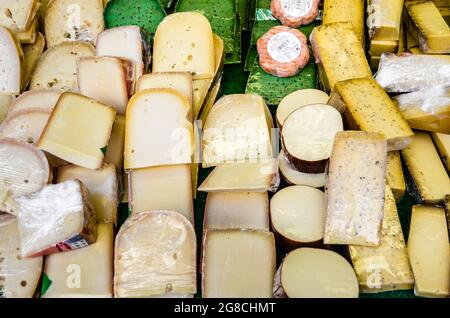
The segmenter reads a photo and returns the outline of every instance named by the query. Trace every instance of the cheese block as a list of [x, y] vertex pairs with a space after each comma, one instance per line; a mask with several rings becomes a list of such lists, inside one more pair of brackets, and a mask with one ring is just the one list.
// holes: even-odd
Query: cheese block
[[111, 57], [86, 57], [77, 59], [77, 71], [79, 90], [80, 94], [87, 96], [114, 108], [118, 114], [124, 115], [126, 111], [130, 91], [129, 82], [133, 80], [128, 78], [130, 65], [126, 61]]
[[72, 93], [63, 93], [59, 99], [44, 131], [37, 145], [41, 149], [71, 163], [90, 169], [97, 169], [101, 167], [104, 158], [104, 154], [109, 141], [115, 116], [115, 110], [84, 96]]
[[32, 44], [35, 42], [38, 32], [38, 26], [39, 28], [38, 20], [36, 17], [31, 23], [30, 27], [26, 30], [22, 32], [15, 32], [15, 35], [17, 39], [18, 40], [23, 44]]
[[272, 292], [273, 276], [275, 271], [275, 242], [273, 234], [267, 231], [219, 230], [208, 230], [204, 236], [203, 247], [202, 270], [202, 298], [269, 298], [273, 297]]
[[351, 23], [356, 34], [361, 43], [364, 43], [364, 26], [365, 22], [364, 17], [364, 0], [325, 0], [323, 6], [323, 24], [328, 24], [338, 22], [349, 22]]
[[393, 53], [397, 52], [398, 46], [399, 46], [399, 42], [398, 41], [388, 40], [372, 40], [370, 43], [369, 53], [372, 57], [381, 56], [381, 54], [386, 52]]
[[405, 242], [393, 194], [389, 186], [386, 186], [385, 196], [384, 213], [381, 242], [378, 247], [366, 247], [353, 245], [349, 246], [349, 250], [354, 269], [357, 275], [361, 291], [368, 293], [374, 293], [387, 291], [413, 289], [414, 283], [414, 278], [409, 261]]
[[310, 38], [313, 48], [316, 61], [319, 65], [319, 71], [323, 86], [327, 91], [331, 91], [337, 82], [349, 79], [365, 77], [372, 77], [371, 71], [365, 56], [365, 53], [360, 41], [354, 31], [351, 23], [347, 22], [338, 22], [319, 26], [314, 28]]
[[16, 95], [20, 94], [22, 82], [22, 73], [23, 53], [21, 48], [11, 31], [6, 28], [0, 26], [0, 48], [2, 57], [0, 60], [0, 68], [2, 71], [0, 74], [0, 95]]
[[77, 180], [70, 180], [59, 184], [46, 186], [37, 192], [20, 197], [16, 199], [19, 212], [17, 216], [18, 224], [21, 240], [20, 250], [23, 257], [32, 257], [81, 248], [93, 243], [96, 241], [95, 216], [93, 208], [89, 200], [89, 194], [87, 190], [81, 182]]
[[46, 257], [44, 271], [50, 286], [43, 286], [41, 294], [41, 298], [111, 298], [113, 295], [113, 267], [114, 229], [112, 224], [97, 224], [97, 239], [95, 243], [86, 247], [69, 252], [53, 254]]
[[15, 0], [2, 0], [0, 4], [0, 25], [15, 31], [19, 32], [27, 30], [32, 22], [35, 15], [38, 9], [38, 0], [23, 0], [19, 1]]
[[52, 112], [62, 92], [57, 89], [36, 89], [34, 90], [26, 91], [19, 96], [12, 102], [8, 108], [8, 116], [13, 116], [18, 113], [21, 113], [25, 111], [29, 111], [40, 110], [44, 111]]
[[449, 240], [444, 209], [436, 207], [419, 205], [415, 205], [412, 210], [412, 214], [407, 248], [411, 264], [415, 279], [414, 291], [416, 296], [425, 297], [447, 297], [450, 293], [450, 267]]
[[385, 189], [385, 179], [387, 155], [386, 148], [386, 141], [383, 136], [379, 134], [356, 131], [345, 131], [336, 134], [335, 142], [330, 160], [326, 187], [327, 191], [327, 207], [324, 240], [324, 244], [347, 244], [367, 246], [376, 246], [380, 245]]
[[66, 42], [47, 50], [40, 59], [31, 79], [30, 85], [30, 89], [45, 88], [57, 88], [66, 91], [78, 92], [76, 60], [81, 57], [95, 56], [95, 49], [89, 43], [79, 42]]
[[8, 116], [6, 120], [0, 125], [0, 138], [10, 138], [24, 143], [35, 144], [38, 142], [52, 112], [45, 110], [23, 110], [25, 111], [17, 112], [13, 115]]
[[429, 134], [424, 132], [415, 131], [415, 135], [411, 144], [406, 148], [402, 150], [402, 155], [414, 183], [417, 197], [422, 202], [433, 204], [435, 204], [443, 202], [446, 194], [450, 193], [450, 180], [445, 169], [433, 144], [433, 142]]
[[239, 229], [262, 230], [270, 231], [269, 208], [269, 198], [267, 192], [212, 192], [207, 195], [205, 207], [204, 223], [203, 230], [216, 229], [220, 230]]
[[129, 207], [132, 213], [137, 213], [154, 210], [170, 210], [180, 213], [186, 217], [190, 222], [194, 223], [194, 214], [190, 165], [176, 165], [155, 167], [130, 170], [128, 176], [129, 202]]
[[43, 264], [43, 257], [27, 258], [23, 258], [20, 254], [20, 238], [16, 218], [8, 214], [0, 214], [0, 298], [32, 298], [38, 285], [41, 276]]
[[2, 123], [7, 116], [8, 110], [11, 103], [13, 99], [13, 96], [9, 95], [0, 95], [0, 123]]
[[191, 72], [194, 79], [202, 79], [214, 77], [214, 52], [213, 35], [210, 23], [205, 16], [197, 12], [178, 12], [165, 17], [158, 27], [155, 34], [153, 52], [153, 72]]
[[30, 145], [10, 139], [0, 139], [0, 210], [17, 215], [17, 207], [14, 201], [15, 198], [38, 191], [50, 181], [50, 170], [48, 162], [43, 152]]
[[380, 41], [398, 41], [400, 34], [400, 27], [404, 2], [404, 0], [369, 0], [367, 8], [368, 15], [367, 20], [367, 24], [369, 36], [371, 39]]
[[405, 119], [412, 128], [428, 131], [446, 133], [450, 133], [450, 86], [433, 86], [415, 92], [397, 95], [393, 99]]
[[[367, 132], [371, 132], [383, 134], [387, 140], [388, 147], [388, 151], [399, 150], [405, 148], [411, 141], [413, 133], [407, 122], [403, 118], [399, 111], [392, 102], [389, 96], [377, 82], [371, 78], [361, 78], [359, 79], [353, 79], [337, 83], [333, 93], [338, 95], [330, 99], [330, 104], [334, 106], [333, 99], [341, 99], [346, 106], [343, 112], [349, 129], [362, 130]], [[340, 104], [335, 106], [340, 109]]]
[[112, 223], [116, 224], [117, 217], [118, 195], [118, 180], [116, 170], [113, 164], [108, 164], [97, 170], [93, 170], [71, 165], [59, 167], [57, 171], [57, 182], [60, 183], [69, 180], [80, 180], [89, 191], [91, 202], [95, 212], [97, 223]]
[[437, 150], [440, 155], [445, 166], [448, 172], [450, 172], [450, 135], [448, 134], [436, 133], [432, 133], [432, 138], [436, 147]]
[[218, 165], [224, 163], [248, 161], [257, 161], [271, 158], [271, 148], [270, 133], [266, 117], [266, 105], [263, 99], [259, 95], [243, 94], [226, 95], [218, 100], [211, 110], [204, 125], [203, 142], [203, 164], [204, 168]]
[[103, 7], [102, 0], [52, 0], [48, 5], [45, 16], [45, 30], [48, 48], [50, 48], [66, 41], [86, 41], [95, 45], [98, 34], [104, 30]]
[[24, 61], [23, 65], [24, 71], [24, 80], [22, 84], [22, 88], [27, 87], [31, 79], [33, 73], [37, 65], [39, 60], [43, 53], [45, 46], [45, 37], [40, 33], [38, 33], [35, 40], [33, 44], [24, 45], [23, 47], [24, 57]]
[[125, 122], [126, 124], [125, 116], [117, 114], [115, 118], [111, 133], [111, 135], [106, 151], [104, 159], [104, 163], [113, 163], [117, 170], [121, 170], [123, 166], [124, 145], [125, 131]]
[[279, 156], [279, 164], [280, 174], [287, 183], [291, 185], [303, 185], [318, 188], [324, 187], [325, 183], [326, 173], [305, 173], [298, 170], [289, 160], [285, 154], [283, 150], [281, 150]]
[[124, 158], [124, 169], [133, 169], [165, 165], [191, 163], [193, 150], [193, 126], [189, 118], [190, 110], [190, 105], [187, 99], [175, 90], [171, 89], [150, 89], [139, 92], [132, 97], [127, 107], [125, 139]]
[[402, 166], [401, 159], [399, 151], [392, 151], [387, 154], [386, 179], [387, 183], [391, 189], [394, 196], [396, 203], [400, 202], [401, 199], [405, 192], [406, 188]]
[[278, 172], [277, 160], [267, 160], [267, 161], [252, 163], [254, 162], [245, 163], [225, 164], [217, 166], [208, 176], [200, 186], [198, 190], [205, 192], [219, 192], [223, 191], [232, 192], [257, 192], [276, 191], [280, 182]]
[[196, 238], [193, 226], [186, 218], [177, 212], [169, 211], [149, 211], [141, 213], [132, 214], [121, 228], [117, 236], [115, 244], [114, 277], [114, 296], [118, 298], [131, 297], [185, 297], [196, 294]]

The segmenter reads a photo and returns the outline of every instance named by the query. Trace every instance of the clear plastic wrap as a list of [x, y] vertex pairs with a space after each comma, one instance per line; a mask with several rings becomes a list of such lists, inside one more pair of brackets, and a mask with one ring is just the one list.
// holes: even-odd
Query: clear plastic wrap
[[320, 0], [272, 0], [270, 5], [273, 16], [280, 20], [282, 24], [290, 27], [297, 28], [302, 25], [306, 25], [310, 23], [315, 20], [319, 12], [318, 8]]
[[92, 206], [89, 200], [89, 194], [87, 190], [81, 182], [77, 180], [70, 180], [59, 184], [46, 186], [41, 191], [26, 195], [16, 199], [19, 210], [17, 218], [21, 240], [21, 252], [23, 257], [31, 257], [43, 255], [85, 247], [96, 241], [95, 214]]
[[117, 236], [115, 246], [115, 262], [114, 291], [115, 297], [141, 298], [170, 296], [175, 297], [192, 295], [196, 293], [196, 238], [193, 226], [186, 218], [177, 212], [171, 211], [147, 211], [130, 216], [120, 230]]

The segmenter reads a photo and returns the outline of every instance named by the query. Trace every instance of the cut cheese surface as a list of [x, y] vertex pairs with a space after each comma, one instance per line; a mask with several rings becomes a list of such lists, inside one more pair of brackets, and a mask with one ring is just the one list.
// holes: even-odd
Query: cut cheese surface
[[38, 7], [38, 0], [23, 0], [19, 1], [15, 0], [2, 0], [0, 4], [0, 25], [4, 26], [14, 31], [24, 31], [28, 29], [37, 11]]
[[433, 132], [432, 137], [435, 145], [443, 161], [448, 172], [450, 172], [450, 134], [434, 133]]
[[112, 224], [97, 224], [97, 239], [95, 243], [86, 247], [72, 251], [54, 254], [47, 256], [45, 263], [44, 273], [51, 282], [47, 290], [41, 294], [42, 298], [110, 298], [113, 296], [113, 270], [114, 228]]
[[35, 43], [25, 45], [23, 46], [24, 58], [24, 62], [23, 66], [24, 72], [24, 80], [22, 84], [22, 88], [25, 88], [29, 83], [31, 79], [33, 73], [44, 51], [45, 45], [45, 37], [40, 33], [38, 33], [34, 42]]
[[421, 201], [432, 204], [443, 202], [445, 195], [450, 193], [450, 180], [445, 169], [433, 144], [433, 142], [429, 134], [424, 132], [415, 131], [415, 135], [411, 144], [401, 152], [418, 192], [419, 197]]
[[405, 192], [406, 188], [404, 176], [402, 166], [401, 159], [399, 151], [391, 151], [393, 152], [388, 152], [387, 156], [386, 179], [387, 184], [389, 185], [393, 193], [396, 202], [399, 202]]
[[0, 95], [16, 95], [20, 94], [22, 81], [22, 63], [23, 53], [14, 36], [7, 28], [0, 26], [0, 49], [2, 58], [0, 60], [0, 68], [2, 71], [0, 74]]
[[326, 173], [305, 173], [300, 171], [292, 165], [286, 156], [283, 150], [281, 150], [279, 156], [279, 167], [281, 176], [291, 185], [303, 185], [318, 188], [324, 187], [325, 183]]
[[0, 138], [10, 138], [24, 143], [35, 144], [38, 142], [51, 114], [51, 113], [45, 110], [33, 110], [20, 112], [8, 117], [0, 126]]
[[408, 243], [408, 252], [415, 279], [415, 284], [414, 291], [417, 296], [426, 297], [447, 297], [450, 293], [450, 267], [449, 240], [444, 209], [436, 207], [417, 205], [413, 207], [409, 234]]
[[62, 159], [85, 168], [92, 169], [97, 169], [101, 167], [104, 157], [104, 152], [109, 141], [115, 116], [115, 110], [94, 100], [84, 96], [72, 93], [64, 93], [60, 98], [38, 143], [38, 147]]
[[104, 159], [104, 163], [113, 163], [118, 170], [121, 170], [123, 166], [124, 147], [125, 129], [125, 125], [126, 121], [125, 116], [117, 114], [115, 118], [111, 133], [111, 136], [107, 148]]
[[169, 211], [149, 211], [131, 215], [121, 228], [117, 236], [115, 244], [114, 279], [114, 296], [119, 298], [128, 297], [176, 297], [176, 295], [192, 295], [196, 293], [196, 239], [193, 226], [186, 218], [177, 212]]
[[323, 24], [328, 24], [338, 22], [349, 22], [351, 23], [356, 34], [361, 43], [364, 43], [364, 26], [365, 22], [364, 17], [364, 0], [325, 0], [323, 7]]
[[324, 244], [348, 244], [368, 246], [378, 246], [381, 238], [381, 230], [385, 192], [385, 179], [387, 155], [386, 148], [386, 142], [382, 135], [357, 131], [346, 131], [337, 133], [329, 166], [329, 174], [326, 185], [327, 193], [327, 210], [324, 239]]
[[275, 270], [275, 243], [273, 234], [267, 231], [215, 230], [210, 230], [204, 235], [202, 269], [202, 295], [206, 298], [269, 298], [273, 297], [272, 293], [273, 277]]
[[258, 193], [254, 192], [215, 192], [208, 193], [205, 206], [204, 227], [205, 230], [214, 229], [224, 230], [235, 229], [269, 230], [269, 200], [267, 192]]
[[391, 53], [395, 53], [398, 47], [398, 41], [388, 40], [372, 40], [371, 39], [369, 52], [372, 57], [381, 56], [382, 53], [387, 53], [385, 52]]
[[35, 89], [24, 92], [11, 103], [8, 109], [8, 116], [13, 116], [24, 111], [43, 110], [50, 112], [52, 112], [62, 92], [57, 89]]
[[367, 21], [368, 30], [370, 38], [374, 40], [391, 41], [398, 41], [400, 34], [400, 27], [404, 2], [404, 0], [369, 0], [367, 10], [368, 14]]

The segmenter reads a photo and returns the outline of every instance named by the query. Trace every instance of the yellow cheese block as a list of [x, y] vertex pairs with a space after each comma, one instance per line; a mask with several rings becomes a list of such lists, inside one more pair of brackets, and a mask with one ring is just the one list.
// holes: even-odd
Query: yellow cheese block
[[381, 54], [386, 52], [393, 53], [397, 51], [399, 43], [398, 41], [388, 40], [372, 40], [370, 43], [370, 47], [369, 52], [372, 57], [375, 56], [381, 56]]
[[125, 122], [126, 124], [125, 116], [117, 114], [113, 125], [111, 135], [107, 149], [105, 154], [104, 163], [113, 163], [117, 170], [122, 170], [123, 164], [124, 149], [125, 129]]
[[33, 44], [23, 45], [24, 58], [24, 62], [23, 66], [24, 70], [24, 76], [23, 89], [29, 84], [32, 75], [44, 50], [45, 46], [45, 40], [44, 36], [39, 32]]
[[364, 44], [364, 0], [325, 0], [323, 6], [324, 13], [323, 14], [323, 24], [328, 24], [336, 22], [349, 22], [353, 24], [354, 30], [357, 35], [359, 40]]
[[432, 137], [435, 145], [445, 165], [448, 172], [450, 172], [450, 134], [434, 133], [432, 133]]
[[387, 184], [389, 185], [393, 193], [396, 202], [398, 203], [404, 194], [406, 189], [403, 171], [402, 168], [400, 152], [398, 151], [391, 151], [393, 152], [388, 152], [387, 156], [386, 179]]
[[367, 22], [368, 30], [370, 38], [374, 40], [393, 41], [398, 41], [400, 34], [400, 27], [404, 0], [369, 0], [367, 9], [368, 15]]
[[415, 131], [415, 135], [411, 144], [406, 148], [402, 150], [402, 154], [418, 192], [419, 199], [427, 203], [434, 204], [441, 203], [444, 201], [445, 195], [450, 193], [450, 180], [437, 152], [433, 144], [433, 142], [429, 134], [424, 132]]

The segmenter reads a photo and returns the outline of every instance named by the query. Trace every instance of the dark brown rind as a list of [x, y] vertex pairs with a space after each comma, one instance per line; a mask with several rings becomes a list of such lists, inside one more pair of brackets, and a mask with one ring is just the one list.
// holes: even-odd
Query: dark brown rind
[[307, 161], [297, 158], [293, 156], [289, 153], [285, 144], [285, 143], [282, 130], [281, 131], [281, 146], [285, 153], [288, 160], [295, 168], [301, 172], [306, 173], [310, 173], [314, 174], [323, 173], [325, 172], [325, 168], [329, 159], [325, 159], [318, 161]]

